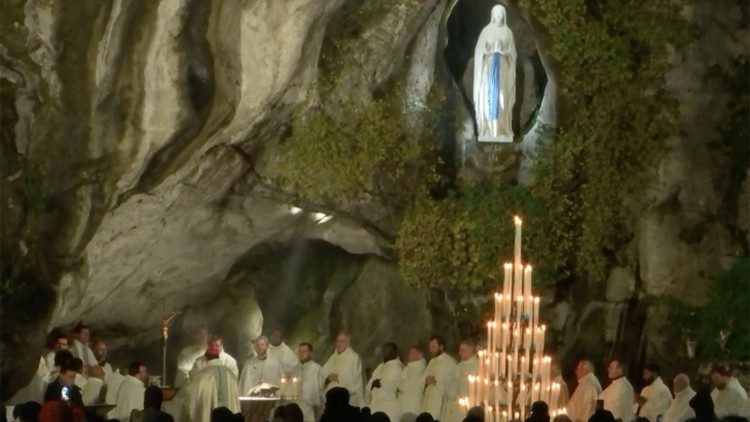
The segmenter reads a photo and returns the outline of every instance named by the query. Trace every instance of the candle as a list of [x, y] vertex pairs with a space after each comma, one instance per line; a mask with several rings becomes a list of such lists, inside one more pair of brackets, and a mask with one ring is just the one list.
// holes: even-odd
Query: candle
[[510, 319], [510, 303], [507, 303], [512, 296], [512, 275], [513, 263], [504, 263], [504, 278], [503, 293], [506, 300], [503, 307], [503, 312], [504, 320], [507, 321]]
[[560, 386], [558, 383], [554, 382], [553, 384], [552, 382], [552, 393], [549, 404], [550, 408], [558, 409], [558, 398], [560, 390]]
[[496, 410], [497, 408], [498, 414], [499, 417], [500, 391], [500, 383], [498, 379], [495, 379], [494, 384], [494, 406]]
[[504, 295], [502, 294], [495, 293], [495, 301], [494, 314], [495, 318], [494, 319], [496, 322], [500, 322], [502, 317], [501, 308], [502, 310], [503, 305], [503, 301]]
[[540, 356], [544, 353], [544, 349], [545, 343], [544, 345], [546, 329], [546, 325], [542, 325], [542, 326], [538, 328], [542, 331], [541, 332], [539, 336], [537, 352]]
[[533, 303], [534, 301], [533, 308], [533, 316], [532, 314], [533, 325], [531, 326], [538, 326], [540, 321], [539, 320], [539, 315], [540, 297], [538, 296], [533, 298]]
[[507, 398], [508, 410], [508, 414], [511, 415], [513, 414], [513, 396], [514, 398], [513, 389], [513, 385], [512, 381], [508, 381], [508, 394]]
[[522, 220], [519, 216], [515, 216], [514, 219], [515, 228], [514, 255], [514, 262], [518, 267], [521, 262], [521, 254], [522, 232]]
[[487, 325], [487, 349], [490, 354], [492, 351], [492, 322], [488, 320]]
[[298, 382], [298, 378], [294, 377], [292, 379], [292, 399], [295, 400], [299, 397], [299, 392], [298, 390], [299, 386]]
[[468, 394], [469, 392], [468, 400], [471, 404], [475, 403], [475, 379], [474, 375], [469, 375], [468, 378], [469, 385], [469, 389]]
[[519, 404], [521, 415], [521, 420], [525, 420], [525, 411], [527, 403], [527, 400], [525, 384], [522, 379], [520, 385], [519, 400]]
[[523, 312], [523, 304], [524, 300], [523, 296], [519, 295], [520, 296], [516, 296], [516, 321], [517, 327], [520, 327], [521, 320], [521, 316]]

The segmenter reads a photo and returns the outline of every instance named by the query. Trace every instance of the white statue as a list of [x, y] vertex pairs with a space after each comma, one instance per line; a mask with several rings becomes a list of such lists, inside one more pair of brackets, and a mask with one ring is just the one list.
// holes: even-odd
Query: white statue
[[478, 141], [483, 142], [513, 142], [512, 114], [515, 101], [516, 63], [517, 54], [513, 34], [506, 22], [506, 8], [501, 5], [497, 5], [492, 8], [491, 15], [491, 21], [482, 31], [475, 46], [474, 59], [473, 96], [478, 132]]

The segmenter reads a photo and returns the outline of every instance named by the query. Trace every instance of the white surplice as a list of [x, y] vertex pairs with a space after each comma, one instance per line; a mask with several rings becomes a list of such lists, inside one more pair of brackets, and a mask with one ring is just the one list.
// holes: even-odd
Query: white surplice
[[243, 368], [242, 374], [240, 378], [239, 387], [239, 391], [242, 396], [247, 395], [249, 390], [261, 384], [266, 383], [276, 387], [281, 387], [281, 379], [283, 375], [280, 362], [269, 355], [264, 359], [254, 356], [247, 360]]
[[657, 377], [651, 384], [643, 388], [640, 394], [640, 396], [646, 399], [646, 403], [640, 408], [639, 416], [646, 418], [651, 422], [657, 422], [658, 415], [665, 415], [672, 401], [672, 395], [668, 386], [664, 383], [660, 377]]
[[663, 422], [683, 422], [696, 416], [694, 410], [690, 407], [689, 402], [697, 393], [692, 388], [688, 386], [681, 391], [675, 394], [674, 398], [665, 414]]
[[578, 385], [566, 406], [568, 415], [573, 422], [588, 422], [588, 419], [594, 414], [596, 407], [596, 401], [603, 390], [598, 380], [592, 372], [578, 380]]
[[116, 405], [114, 410], [116, 418], [123, 422], [129, 421], [132, 410], [136, 409], [141, 410], [144, 408], [144, 394], [146, 389], [143, 382], [131, 375], [128, 375], [124, 377], [117, 394]]
[[[235, 377], [235, 378], [239, 378], [239, 371], [237, 363], [235, 359], [230, 355], [226, 352], [222, 351], [219, 356], [218, 361], [228, 369]], [[189, 377], [191, 377], [199, 372], [207, 366], [207, 361], [205, 355], [204, 355], [197, 358], [190, 372]]]
[[358, 354], [349, 347], [341, 353], [334, 351], [320, 371], [321, 382], [325, 385], [326, 378], [331, 374], [338, 374], [338, 382], [330, 382], [325, 388], [326, 392], [335, 387], [344, 387], [350, 392], [350, 405], [357, 407], [362, 406], [364, 397], [363, 394], [364, 386], [361, 360]]
[[178, 400], [184, 403], [186, 416], [185, 420], [196, 421], [209, 421], [211, 412], [216, 407], [226, 407], [233, 413], [238, 413], [240, 409], [237, 377], [219, 360], [215, 359], [206, 363], [201, 370], [192, 374], [189, 383], [184, 387], [185, 393]]
[[625, 377], [621, 376], [613, 381], [600, 395], [600, 399], [604, 401], [604, 409], [610, 411], [616, 420], [619, 419], [625, 422], [630, 422], [634, 417], [633, 405], [635, 402], [635, 395], [633, 387]]
[[277, 347], [269, 343], [267, 351], [268, 356], [275, 358], [281, 365], [282, 371], [286, 374], [291, 374], [294, 369], [300, 361], [294, 352], [285, 342], [281, 342]]
[[179, 387], [185, 384], [189, 378], [190, 371], [194, 366], [197, 359], [204, 355], [207, 348], [205, 344], [201, 345], [193, 345], [183, 348], [178, 356], [174, 386]]
[[74, 357], [80, 358], [85, 366], [94, 366], [98, 364], [93, 352], [87, 344], [82, 343], [76, 339], [74, 339], [70, 350]]
[[435, 385], [425, 386], [422, 404], [422, 411], [430, 413], [434, 419], [440, 419], [443, 407], [450, 384], [455, 376], [455, 369], [457, 365], [455, 359], [446, 353], [443, 353], [438, 356], [430, 360], [425, 371], [425, 375], [434, 377], [436, 381]]
[[459, 398], [467, 397], [469, 394], [469, 388], [468, 375], [478, 375], [479, 361], [475, 355], [468, 359], [457, 364], [454, 373], [453, 377], [447, 391], [446, 402], [443, 407], [442, 416], [440, 420], [446, 422], [460, 422], [464, 420], [465, 416], [465, 412], [458, 403]]
[[425, 359], [420, 360], [408, 363], [403, 369], [399, 387], [400, 395], [399, 399], [401, 407], [402, 414], [412, 413], [415, 417], [422, 412], [422, 404], [423, 394], [425, 387], [425, 373], [427, 365]]
[[320, 378], [321, 365], [311, 360], [304, 363], [299, 363], [292, 372], [299, 380], [300, 385], [299, 390], [299, 404], [302, 409], [305, 422], [314, 422], [316, 411], [322, 403], [321, 395], [322, 391], [322, 386]]
[[722, 418], [728, 416], [743, 416], [745, 412], [746, 400], [743, 396], [740, 390], [729, 385], [722, 390], [715, 387], [711, 393], [711, 397], [713, 401], [715, 414], [717, 418]]
[[[380, 364], [373, 372], [365, 390], [366, 398], [372, 413], [379, 412], [385, 413], [391, 421], [398, 421], [401, 414], [400, 406], [397, 395], [398, 386], [403, 368], [401, 361], [397, 358]], [[373, 380], [380, 380], [380, 388], [372, 388]]]

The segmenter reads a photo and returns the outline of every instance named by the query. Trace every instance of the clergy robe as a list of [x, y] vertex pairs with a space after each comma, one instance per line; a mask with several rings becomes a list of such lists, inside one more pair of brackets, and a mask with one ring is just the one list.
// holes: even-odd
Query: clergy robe
[[664, 417], [663, 422], [684, 422], [695, 417], [695, 411], [690, 407], [689, 402], [697, 393], [689, 386], [677, 393], [676, 393]]
[[426, 361], [423, 359], [408, 363], [402, 372], [399, 386], [401, 410], [402, 414], [410, 413], [415, 417], [422, 412], [422, 400], [425, 387], [425, 381]]
[[596, 377], [592, 372], [578, 380], [578, 385], [570, 399], [566, 407], [569, 416], [573, 422], [587, 422], [589, 418], [593, 415], [596, 409], [596, 401], [602, 391], [601, 385]]
[[[226, 352], [222, 351], [219, 356], [218, 361], [222, 363], [237, 379], [239, 376], [239, 371], [236, 360]], [[203, 355], [196, 359], [192, 369], [189, 374], [189, 377], [191, 377], [199, 372], [207, 366], [207, 361], [205, 355]]]
[[600, 399], [604, 401], [604, 409], [610, 411], [616, 420], [619, 419], [625, 422], [630, 422], [634, 417], [633, 405], [635, 401], [635, 395], [633, 387], [625, 377], [621, 376], [613, 381], [600, 395]]
[[[184, 399], [186, 416], [185, 420], [196, 421], [209, 421], [212, 409], [219, 407], [226, 407], [233, 413], [238, 413], [240, 409], [239, 396], [237, 386], [237, 379], [231, 371], [218, 358], [207, 362], [201, 370], [191, 375], [190, 381], [186, 386]], [[179, 420], [175, 415], [175, 420]]]
[[459, 363], [455, 368], [453, 376], [447, 392], [446, 402], [443, 407], [442, 416], [440, 420], [446, 422], [460, 422], [464, 420], [466, 411], [462, 409], [458, 404], [458, 399], [469, 396], [469, 390], [468, 375], [478, 375], [479, 361], [475, 355], [468, 359]]
[[330, 374], [338, 374], [338, 381], [328, 383], [325, 387], [325, 392], [335, 387], [342, 387], [348, 390], [350, 394], [350, 406], [362, 407], [364, 397], [363, 392], [364, 388], [363, 383], [362, 363], [358, 354], [349, 347], [341, 353], [334, 351], [320, 371], [321, 382], [325, 385], [326, 379]]
[[298, 403], [302, 409], [305, 422], [314, 422], [318, 410], [322, 402], [321, 398], [322, 384], [320, 378], [321, 365], [311, 360], [304, 363], [299, 363], [291, 373], [299, 379], [299, 398]]
[[189, 378], [189, 374], [197, 359], [204, 355], [207, 348], [205, 344], [201, 345], [193, 345], [183, 348], [178, 357], [177, 362], [177, 366], [174, 385], [177, 387], [184, 385]]
[[747, 391], [746, 391], [735, 377], [731, 377], [730, 382], [729, 380], [728, 386], [737, 390], [741, 395], [744, 399], [748, 399], [748, 395]]
[[267, 355], [264, 359], [254, 356], [247, 360], [243, 368], [239, 383], [239, 391], [242, 396], [248, 395], [249, 390], [261, 384], [266, 383], [276, 387], [280, 387], [283, 375], [280, 362], [272, 357]]
[[440, 419], [443, 406], [446, 401], [448, 390], [455, 375], [455, 369], [457, 365], [455, 359], [446, 353], [443, 353], [438, 356], [430, 360], [425, 371], [425, 376], [433, 376], [436, 381], [435, 385], [425, 386], [422, 405], [422, 410], [431, 414], [434, 419]]
[[93, 377], [87, 378], [81, 374], [77, 373], [74, 380], [74, 384], [80, 389], [84, 406], [90, 406], [95, 405], [99, 397], [99, 394], [104, 384], [103, 380]]
[[[401, 415], [401, 411], [397, 395], [397, 391], [403, 368], [401, 361], [397, 358], [382, 363], [374, 370], [365, 390], [366, 400], [370, 408], [372, 413], [379, 412], [385, 413], [391, 421], [398, 421]], [[372, 388], [373, 380], [380, 380], [380, 388]]]
[[742, 395], [740, 390], [729, 385], [722, 390], [717, 389], [719, 388], [714, 388], [711, 395], [714, 405], [715, 413], [718, 419], [728, 416], [742, 416], [745, 411], [745, 404], [746, 400]]
[[672, 402], [672, 395], [668, 386], [664, 383], [660, 377], [657, 377], [651, 384], [643, 388], [640, 395], [647, 400], [640, 409], [639, 416], [647, 418], [651, 422], [657, 422], [657, 416], [665, 414]]
[[39, 403], [43, 403], [43, 399], [50, 379], [50, 375], [54, 368], [54, 363], [52, 366], [48, 366], [48, 360], [43, 356], [40, 358], [37, 370], [34, 374], [29, 383], [29, 384], [14, 394], [12, 398], [8, 402], [8, 404], [22, 404], [31, 401]]
[[99, 365], [93, 353], [88, 344], [84, 344], [77, 340], [78, 339], [73, 339], [72, 347], [70, 348], [70, 352], [76, 357], [82, 360], [84, 366], [92, 366]]
[[[110, 374], [105, 374], [105, 383], [107, 387], [105, 395], [105, 404], [116, 404], [117, 399], [117, 395], [120, 387], [125, 378], [119, 371], [115, 370]], [[113, 410], [110, 414], [112, 419], [116, 417]]]
[[122, 422], [128, 422], [130, 417], [131, 412], [135, 409], [140, 410], [144, 409], [144, 394], [146, 389], [143, 382], [131, 375], [128, 375], [124, 377], [117, 394], [116, 405], [114, 410], [116, 419], [118, 419]]
[[268, 356], [275, 358], [281, 365], [282, 371], [286, 374], [291, 374], [299, 362], [299, 360], [293, 350], [284, 342], [283, 342], [276, 346], [269, 344], [267, 352]]

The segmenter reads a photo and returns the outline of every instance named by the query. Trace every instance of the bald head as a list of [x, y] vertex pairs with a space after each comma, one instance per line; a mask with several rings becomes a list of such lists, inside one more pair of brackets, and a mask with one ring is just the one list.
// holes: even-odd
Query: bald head
[[673, 388], [675, 393], [678, 393], [686, 388], [690, 386], [690, 379], [685, 373], [681, 373], [676, 375], [673, 381]]
[[266, 356], [267, 351], [269, 342], [268, 338], [264, 336], [260, 336], [255, 340], [254, 345], [255, 350], [257, 355], [262, 358]]
[[594, 368], [593, 364], [588, 360], [580, 360], [576, 367], [575, 372], [577, 378], [580, 379], [588, 374], [593, 372]]
[[350, 340], [349, 335], [345, 332], [341, 332], [337, 335], [336, 339], [336, 343], [335, 346], [336, 352], [341, 353], [343, 353], [350, 345]]

